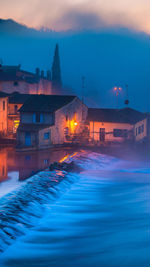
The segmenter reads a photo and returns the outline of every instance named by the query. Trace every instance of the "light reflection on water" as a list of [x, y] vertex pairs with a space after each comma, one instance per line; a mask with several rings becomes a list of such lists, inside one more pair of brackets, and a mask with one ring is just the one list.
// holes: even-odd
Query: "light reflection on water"
[[13, 179], [14, 177], [15, 172], [16, 174], [16, 178], [18, 178], [18, 180], [23, 180], [31, 176], [36, 173], [36, 172], [44, 169], [50, 165], [50, 163], [55, 162], [53, 161], [58, 161], [62, 158], [67, 154], [68, 154], [68, 149], [66, 148], [57, 150], [51, 149], [38, 151], [20, 152], [16, 152], [14, 147], [0, 147], [0, 182], [6, 181], [8, 179]]
[[[109, 157], [104, 159], [102, 155], [97, 156], [93, 153], [93, 158], [83, 157], [82, 162], [78, 159], [78, 163], [84, 167], [84, 171], [78, 175], [78, 179], [54, 204], [47, 204], [45, 216], [40, 221], [38, 225], [28, 232], [26, 236], [22, 237], [3, 254], [3, 266], [11, 267], [22, 266], [26, 267], [29, 266], [54, 266], [59, 267], [82, 266], [84, 267], [115, 266], [150, 266], [150, 167], [134, 163], [134, 164], [126, 162], [114, 161]], [[102, 158], [103, 163], [98, 170], [98, 156], [100, 161]]]

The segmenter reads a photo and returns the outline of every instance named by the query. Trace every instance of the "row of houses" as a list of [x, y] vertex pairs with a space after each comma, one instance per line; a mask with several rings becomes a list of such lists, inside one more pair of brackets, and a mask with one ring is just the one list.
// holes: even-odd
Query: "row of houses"
[[130, 108], [116, 109], [102, 109], [88, 108], [77, 96], [59, 95], [54, 95], [20, 94], [18, 93], [8, 94], [0, 92], [0, 132], [2, 136], [13, 137], [17, 139], [17, 147], [20, 149], [38, 149], [50, 147], [50, 146], [76, 142], [90, 144], [100, 144], [124, 142], [130, 141], [135, 142], [140, 142], [150, 138], [150, 118], [149, 114], [145, 114]]

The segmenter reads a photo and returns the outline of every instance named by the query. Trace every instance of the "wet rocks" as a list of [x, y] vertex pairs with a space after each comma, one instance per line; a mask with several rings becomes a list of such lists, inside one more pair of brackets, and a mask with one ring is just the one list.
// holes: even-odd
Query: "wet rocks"
[[64, 163], [55, 162], [50, 165], [49, 168], [50, 171], [59, 170], [63, 171], [67, 171], [67, 172], [71, 171], [75, 169], [75, 165], [73, 161], [69, 163], [63, 162]]

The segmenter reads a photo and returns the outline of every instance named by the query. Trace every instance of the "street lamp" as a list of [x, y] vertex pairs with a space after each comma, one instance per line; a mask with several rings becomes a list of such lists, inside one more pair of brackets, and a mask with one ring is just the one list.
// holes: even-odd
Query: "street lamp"
[[122, 88], [120, 87], [114, 87], [113, 89], [115, 93], [116, 97], [116, 108], [118, 108], [118, 98], [120, 91], [121, 93]]

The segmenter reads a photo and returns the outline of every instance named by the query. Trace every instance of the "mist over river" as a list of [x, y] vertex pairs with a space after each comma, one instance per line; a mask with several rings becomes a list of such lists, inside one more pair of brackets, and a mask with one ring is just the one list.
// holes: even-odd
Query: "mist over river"
[[44, 171], [25, 181], [20, 186], [10, 193], [3, 196], [0, 200], [0, 266], [5, 267], [31, 267], [51, 266], [62, 267], [77, 266], [81, 267], [118, 266], [150, 266], [150, 165], [149, 161], [146, 162], [122, 160], [117, 158], [88, 151], [83, 151], [72, 154], [74, 155], [66, 159], [67, 162], [73, 159], [75, 163], [80, 171], [67, 173], [62, 171]]

